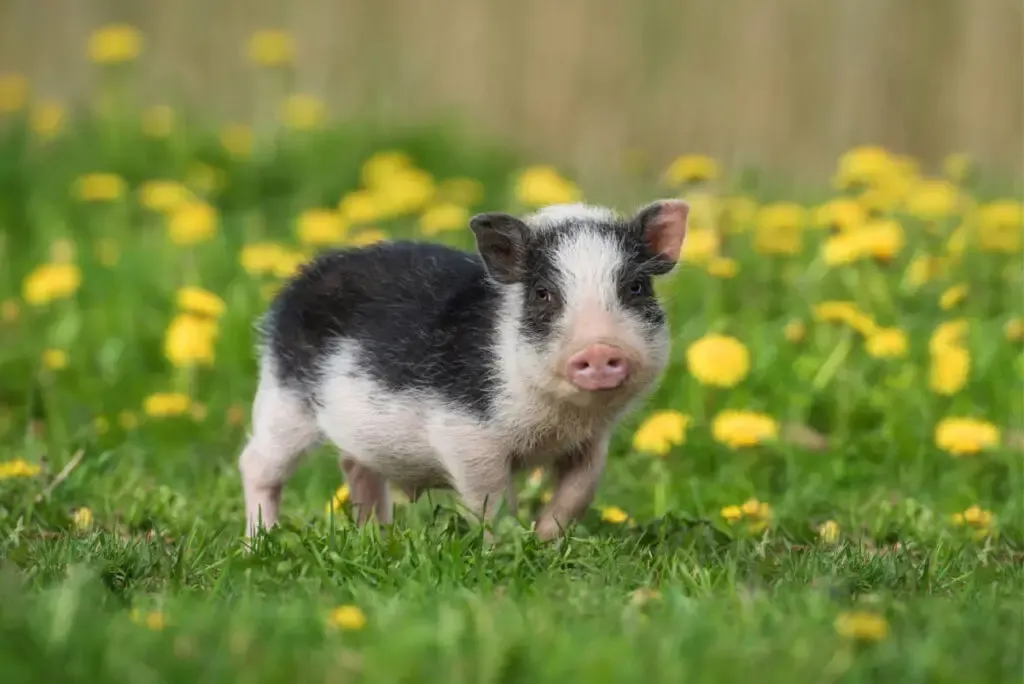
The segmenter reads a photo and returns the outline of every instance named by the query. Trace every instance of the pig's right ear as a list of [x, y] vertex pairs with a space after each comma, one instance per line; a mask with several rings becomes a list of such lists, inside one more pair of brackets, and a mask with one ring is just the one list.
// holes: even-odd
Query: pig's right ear
[[634, 220], [642, 234], [642, 239], [657, 260], [656, 274], [664, 274], [672, 271], [680, 257], [688, 227], [690, 206], [685, 200], [674, 199], [656, 201], [642, 208], [637, 214]]
[[525, 260], [527, 227], [521, 220], [508, 214], [495, 212], [479, 214], [471, 218], [470, 227], [476, 238], [477, 249], [491, 277], [499, 283], [508, 284], [519, 282], [523, 276]]

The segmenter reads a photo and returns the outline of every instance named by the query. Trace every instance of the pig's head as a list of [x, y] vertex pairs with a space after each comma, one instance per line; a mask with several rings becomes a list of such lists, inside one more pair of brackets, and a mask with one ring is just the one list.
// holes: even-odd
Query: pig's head
[[623, 405], [653, 385], [667, 363], [670, 341], [665, 314], [654, 293], [653, 279], [672, 271], [679, 258], [687, 228], [689, 205], [681, 200], [663, 200], [641, 208], [633, 217], [623, 218], [608, 209], [577, 204], [548, 207], [523, 220], [504, 213], [483, 213], [470, 220], [479, 254], [502, 294], [498, 323], [498, 351], [503, 381], [516, 395], [586, 407]]

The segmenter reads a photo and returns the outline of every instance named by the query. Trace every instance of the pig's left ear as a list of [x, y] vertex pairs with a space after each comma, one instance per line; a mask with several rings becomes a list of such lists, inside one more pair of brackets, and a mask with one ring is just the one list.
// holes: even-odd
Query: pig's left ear
[[492, 212], [473, 216], [470, 221], [470, 227], [475, 237], [478, 251], [488, 272], [494, 280], [502, 284], [511, 284], [521, 281], [525, 263], [526, 241], [528, 227], [516, 217], [504, 213]]
[[642, 233], [643, 239], [651, 253], [658, 258], [656, 274], [664, 274], [670, 272], [678, 262], [687, 231], [690, 206], [685, 200], [674, 199], [657, 201], [640, 209], [634, 220]]

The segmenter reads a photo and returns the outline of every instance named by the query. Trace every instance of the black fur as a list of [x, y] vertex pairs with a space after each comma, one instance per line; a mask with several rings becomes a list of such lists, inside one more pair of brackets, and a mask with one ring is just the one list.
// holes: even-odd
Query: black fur
[[498, 287], [488, 278], [480, 257], [440, 245], [399, 241], [354, 249], [326, 252], [307, 265], [276, 297], [263, 324], [265, 340], [276, 366], [279, 382], [300, 392], [310, 401], [317, 402], [320, 366], [337, 342], [348, 338], [359, 342], [363, 353], [359, 362], [367, 375], [392, 390], [430, 389], [472, 410], [488, 413], [493, 392], [493, 355], [494, 318], [498, 307]]

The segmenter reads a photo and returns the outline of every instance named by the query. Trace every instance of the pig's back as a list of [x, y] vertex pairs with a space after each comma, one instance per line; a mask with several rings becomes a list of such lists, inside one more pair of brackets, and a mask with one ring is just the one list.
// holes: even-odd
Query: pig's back
[[389, 391], [425, 390], [476, 410], [487, 412], [492, 387], [493, 341], [498, 296], [478, 256], [437, 244], [402, 241], [324, 253], [311, 262], [279, 292], [262, 325], [267, 351], [272, 357], [279, 382], [304, 393], [315, 401], [325, 372], [344, 372], [373, 380]]

